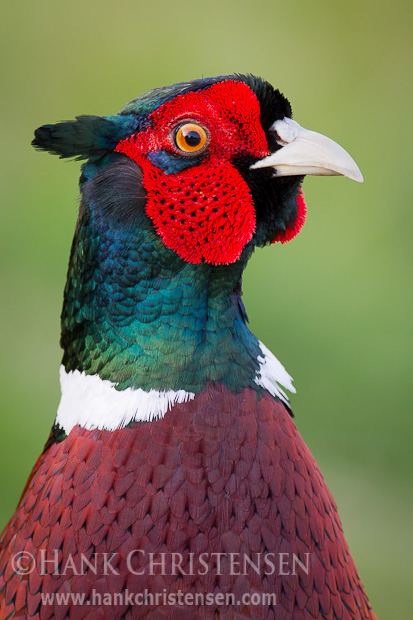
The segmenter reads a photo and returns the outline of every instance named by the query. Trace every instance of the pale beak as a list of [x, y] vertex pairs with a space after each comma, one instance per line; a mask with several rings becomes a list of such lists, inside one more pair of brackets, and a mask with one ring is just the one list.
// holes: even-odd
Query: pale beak
[[305, 129], [289, 117], [275, 122], [269, 130], [276, 134], [276, 141], [282, 148], [251, 165], [251, 169], [274, 167], [274, 176], [315, 175], [327, 176], [336, 175], [342, 175], [359, 182], [363, 182], [363, 177], [357, 165], [347, 152], [335, 142], [324, 135]]

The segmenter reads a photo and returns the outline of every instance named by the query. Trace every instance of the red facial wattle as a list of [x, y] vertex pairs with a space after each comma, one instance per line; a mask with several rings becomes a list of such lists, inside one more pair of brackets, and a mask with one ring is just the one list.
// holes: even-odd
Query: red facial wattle
[[293, 239], [301, 230], [306, 220], [307, 210], [304, 197], [304, 194], [301, 188], [297, 191], [297, 211], [296, 216], [292, 224], [287, 224], [284, 232], [279, 231], [276, 235], [272, 242], [273, 243], [278, 242], [285, 243]]
[[[143, 172], [143, 184], [147, 193], [146, 211], [166, 246], [176, 251], [181, 258], [191, 263], [229, 264], [236, 261], [254, 234], [256, 224], [254, 203], [248, 185], [230, 160], [238, 156], [265, 157], [269, 152], [267, 140], [260, 121], [260, 107], [257, 97], [244, 82], [227, 81], [215, 84], [202, 92], [181, 95], [160, 107], [149, 116], [150, 128], [120, 142], [115, 150], [135, 160]], [[173, 137], [177, 127], [188, 120], [199, 123], [208, 133], [208, 141], [202, 161], [170, 175], [147, 158], [149, 154], [166, 152], [181, 158], [185, 156], [176, 147]]]

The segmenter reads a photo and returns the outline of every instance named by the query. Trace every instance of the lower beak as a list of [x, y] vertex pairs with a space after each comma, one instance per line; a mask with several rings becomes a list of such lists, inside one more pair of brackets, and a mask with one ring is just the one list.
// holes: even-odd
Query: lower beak
[[363, 177], [357, 165], [347, 152], [335, 142], [324, 135], [305, 129], [288, 117], [275, 122], [270, 129], [276, 136], [277, 142], [282, 148], [253, 164], [250, 169], [274, 167], [274, 176], [314, 175], [326, 176], [341, 175], [362, 183]]

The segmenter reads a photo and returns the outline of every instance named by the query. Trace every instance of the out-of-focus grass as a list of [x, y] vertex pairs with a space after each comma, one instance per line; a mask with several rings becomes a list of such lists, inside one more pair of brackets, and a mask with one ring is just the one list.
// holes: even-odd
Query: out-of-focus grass
[[69, 248], [76, 218], [78, 165], [33, 152], [29, 144], [35, 126], [84, 114], [110, 114], [148, 88], [183, 80], [238, 71], [257, 73], [280, 87], [292, 102], [296, 120], [337, 140], [354, 156], [366, 179], [362, 186], [344, 179], [306, 179], [305, 186], [309, 215], [304, 231], [291, 244], [271, 246], [255, 255], [244, 278], [245, 301], [253, 330], [279, 357], [293, 375], [298, 392], [292, 399], [297, 425], [318, 460], [338, 504], [348, 542], [379, 618], [402, 620], [410, 616], [408, 576], [411, 572], [407, 550], [412, 541], [409, 515], [413, 504], [409, 484], [411, 445], [411, 240], [412, 211], [409, 184], [412, 84], [408, 77], [411, 64], [411, 5], [395, 1], [391, 7], [375, 2], [332, 4], [299, 1], [285, 5], [268, 1], [258, 3], [230, 0], [226, 3], [132, 2], [113, 3], [108, 0], [62, 3], [44, 0], [7, 6], [0, 25], [2, 95], [0, 99], [2, 147], [0, 151], [1, 213], [1, 290], [0, 525], [10, 518], [30, 470], [48, 435], [58, 403], [59, 316]]

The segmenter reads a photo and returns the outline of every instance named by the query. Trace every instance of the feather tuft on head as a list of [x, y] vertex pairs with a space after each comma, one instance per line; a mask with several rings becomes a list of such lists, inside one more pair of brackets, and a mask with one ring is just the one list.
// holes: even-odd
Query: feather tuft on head
[[44, 150], [63, 158], [74, 157], [79, 160], [102, 155], [114, 150], [119, 141], [125, 138], [135, 131], [139, 131], [141, 122], [136, 115], [114, 115], [106, 117], [83, 115], [72, 121], [65, 121], [54, 124], [43, 125], [36, 130], [32, 145], [39, 150]]

